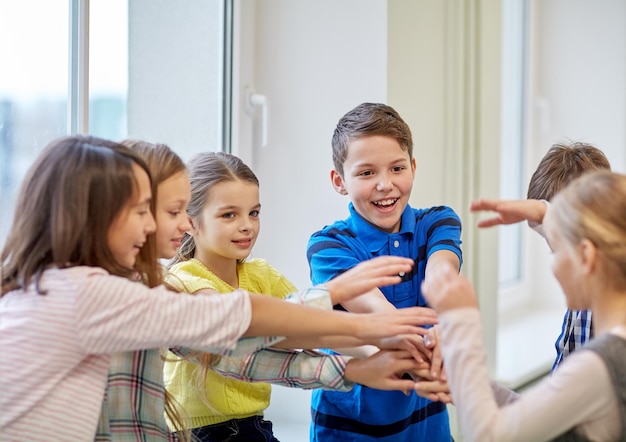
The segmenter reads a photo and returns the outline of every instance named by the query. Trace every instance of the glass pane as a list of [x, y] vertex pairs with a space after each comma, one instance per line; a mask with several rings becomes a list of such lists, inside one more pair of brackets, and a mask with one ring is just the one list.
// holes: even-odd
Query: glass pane
[[231, 96], [224, 92], [224, 67], [225, 0], [186, 0], [184, 9], [178, 3], [167, 0], [134, 0], [129, 2], [129, 88], [128, 129], [129, 137], [168, 144], [186, 160], [194, 153], [207, 150], [218, 151], [228, 147], [223, 145], [223, 105]]
[[15, 199], [21, 180], [36, 154], [51, 140], [67, 133], [68, 78], [69, 0], [21, 0], [3, 2], [0, 17], [0, 41], [12, 43], [3, 45], [2, 54], [3, 69], [0, 69], [0, 244], [3, 244], [12, 219]]
[[[514, 0], [503, 1], [502, 64], [502, 94], [500, 188], [500, 199], [519, 199], [525, 197], [522, 181], [524, 166], [523, 156], [524, 148], [524, 98], [525, 90], [524, 83], [525, 61], [525, 2]], [[517, 283], [521, 279], [522, 247], [521, 235], [522, 223], [499, 228], [499, 282], [501, 287]]]
[[126, 137], [127, 131], [128, 58], [128, 5], [127, 0], [90, 0], [90, 20], [89, 31], [90, 35], [89, 60], [89, 133], [98, 136], [115, 140], [120, 140]]

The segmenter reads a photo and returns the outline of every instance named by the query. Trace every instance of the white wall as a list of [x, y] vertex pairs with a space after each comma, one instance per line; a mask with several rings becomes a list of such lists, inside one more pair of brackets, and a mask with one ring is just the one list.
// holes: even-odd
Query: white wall
[[331, 0], [313, 2], [273, 1], [258, 1], [256, 9], [254, 41], [255, 76], [251, 81], [256, 91], [267, 96], [269, 107], [268, 145], [263, 148], [258, 147], [251, 153], [240, 152], [241, 156], [252, 166], [260, 180], [262, 211], [262, 232], [253, 253], [268, 260], [287, 275], [299, 287], [309, 286], [308, 266], [305, 253], [307, 240], [313, 232], [336, 219], [347, 216], [347, 199], [336, 194], [331, 186], [329, 173], [332, 166], [330, 141], [335, 124], [344, 113], [363, 101], [386, 102], [386, 34], [386, 3], [376, 0], [357, 0], [336, 2]]
[[222, 80], [221, 73], [223, 24], [222, 19], [222, 1], [189, 0], [175, 2], [168, 0], [133, 0], [128, 2], [129, 12], [129, 52], [128, 137], [169, 144], [186, 160], [191, 152], [222, 150], [221, 139], [221, 100]]
[[533, 13], [536, 25], [533, 30], [537, 37], [533, 50], [534, 54], [532, 119], [534, 124], [532, 159], [537, 163], [551, 144], [567, 138], [594, 144], [605, 152], [615, 169], [622, 172], [626, 171], [626, 3], [622, 0], [602, 0], [591, 2], [583, 0], [540, 0], [533, 3]]

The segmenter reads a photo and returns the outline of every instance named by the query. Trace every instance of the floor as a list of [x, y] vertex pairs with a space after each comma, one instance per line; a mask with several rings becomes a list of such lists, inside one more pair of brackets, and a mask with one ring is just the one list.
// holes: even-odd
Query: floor
[[278, 386], [272, 386], [272, 392], [271, 403], [265, 414], [266, 418], [272, 421], [275, 436], [282, 442], [309, 442], [310, 400], [310, 391], [289, 388]]

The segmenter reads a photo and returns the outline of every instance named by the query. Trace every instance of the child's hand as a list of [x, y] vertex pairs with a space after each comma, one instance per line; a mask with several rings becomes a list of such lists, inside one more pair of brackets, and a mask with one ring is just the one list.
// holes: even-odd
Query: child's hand
[[430, 376], [434, 379], [438, 379], [445, 382], [446, 381], [445, 372], [443, 368], [443, 359], [439, 336], [439, 328], [435, 326], [427, 330], [429, 331], [424, 337], [424, 341], [427, 348], [431, 349], [430, 368]]
[[[447, 382], [438, 379], [434, 380], [431, 380], [427, 378], [417, 377], [418, 380], [415, 385], [415, 392], [420, 396], [428, 399], [432, 401], [438, 401], [449, 404], [453, 403]], [[417, 373], [418, 377], [419, 373]]]
[[525, 220], [532, 223], [541, 224], [547, 208], [547, 204], [543, 201], [530, 199], [526, 200], [491, 200], [482, 199], [471, 202], [470, 211], [474, 212], [483, 211], [488, 211], [497, 212], [497, 216], [479, 221], [477, 227], [489, 227], [498, 225], [511, 224], [517, 223]]
[[446, 403], [452, 403], [452, 399], [450, 395], [449, 387], [446, 381], [440, 378], [432, 378], [430, 367], [421, 367], [408, 373], [416, 382], [414, 390], [418, 395], [433, 401], [438, 401]]
[[437, 315], [433, 309], [422, 307], [410, 307], [408, 308], [401, 308], [392, 312], [384, 313], [350, 314], [354, 316], [356, 320], [356, 329], [353, 336], [370, 344], [378, 345], [381, 338], [386, 338], [399, 335], [416, 334], [422, 335], [427, 333], [427, 329], [419, 326], [422, 325], [432, 325], [438, 322]]
[[379, 349], [392, 350], [404, 350], [409, 352], [418, 363], [424, 363], [431, 359], [432, 352], [426, 345], [422, 336], [415, 334], [409, 335], [400, 335], [381, 339], [377, 345]]
[[474, 290], [471, 284], [465, 277], [460, 274], [450, 264], [444, 264], [436, 267], [429, 275], [429, 278], [422, 283], [422, 292], [429, 305], [433, 307], [438, 313], [457, 308], [472, 307], [477, 308], [478, 304]]
[[403, 377], [405, 373], [415, 371], [418, 364], [409, 352], [400, 350], [382, 350], [364, 359], [351, 359], [348, 363], [345, 370], [344, 377], [350, 381], [381, 390], [399, 390], [408, 395], [416, 386], [414, 381]]
[[376, 288], [399, 283], [401, 280], [400, 273], [404, 274], [410, 272], [414, 264], [413, 260], [408, 258], [389, 256], [381, 256], [360, 263], [354, 267], [324, 284], [331, 294], [334, 304], [340, 304]]

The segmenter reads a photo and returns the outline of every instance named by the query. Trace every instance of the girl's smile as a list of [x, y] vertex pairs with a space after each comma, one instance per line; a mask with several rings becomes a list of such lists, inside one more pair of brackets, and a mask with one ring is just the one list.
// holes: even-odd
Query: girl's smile
[[187, 174], [183, 171], [172, 176], [160, 183], [158, 187], [158, 191], [156, 209], [157, 231], [156, 235], [158, 255], [161, 258], [169, 259], [175, 256], [177, 249], [181, 246], [184, 233], [190, 230], [191, 226], [186, 212], [191, 194], [189, 180]]
[[260, 228], [260, 215], [259, 189], [257, 184], [235, 179], [220, 182], [213, 185], [207, 193], [206, 199], [200, 217], [194, 220], [194, 227], [191, 232], [196, 246], [195, 257], [205, 264], [208, 268], [215, 269], [229, 268], [234, 272], [237, 261], [245, 259], [249, 256], [258, 236]]

